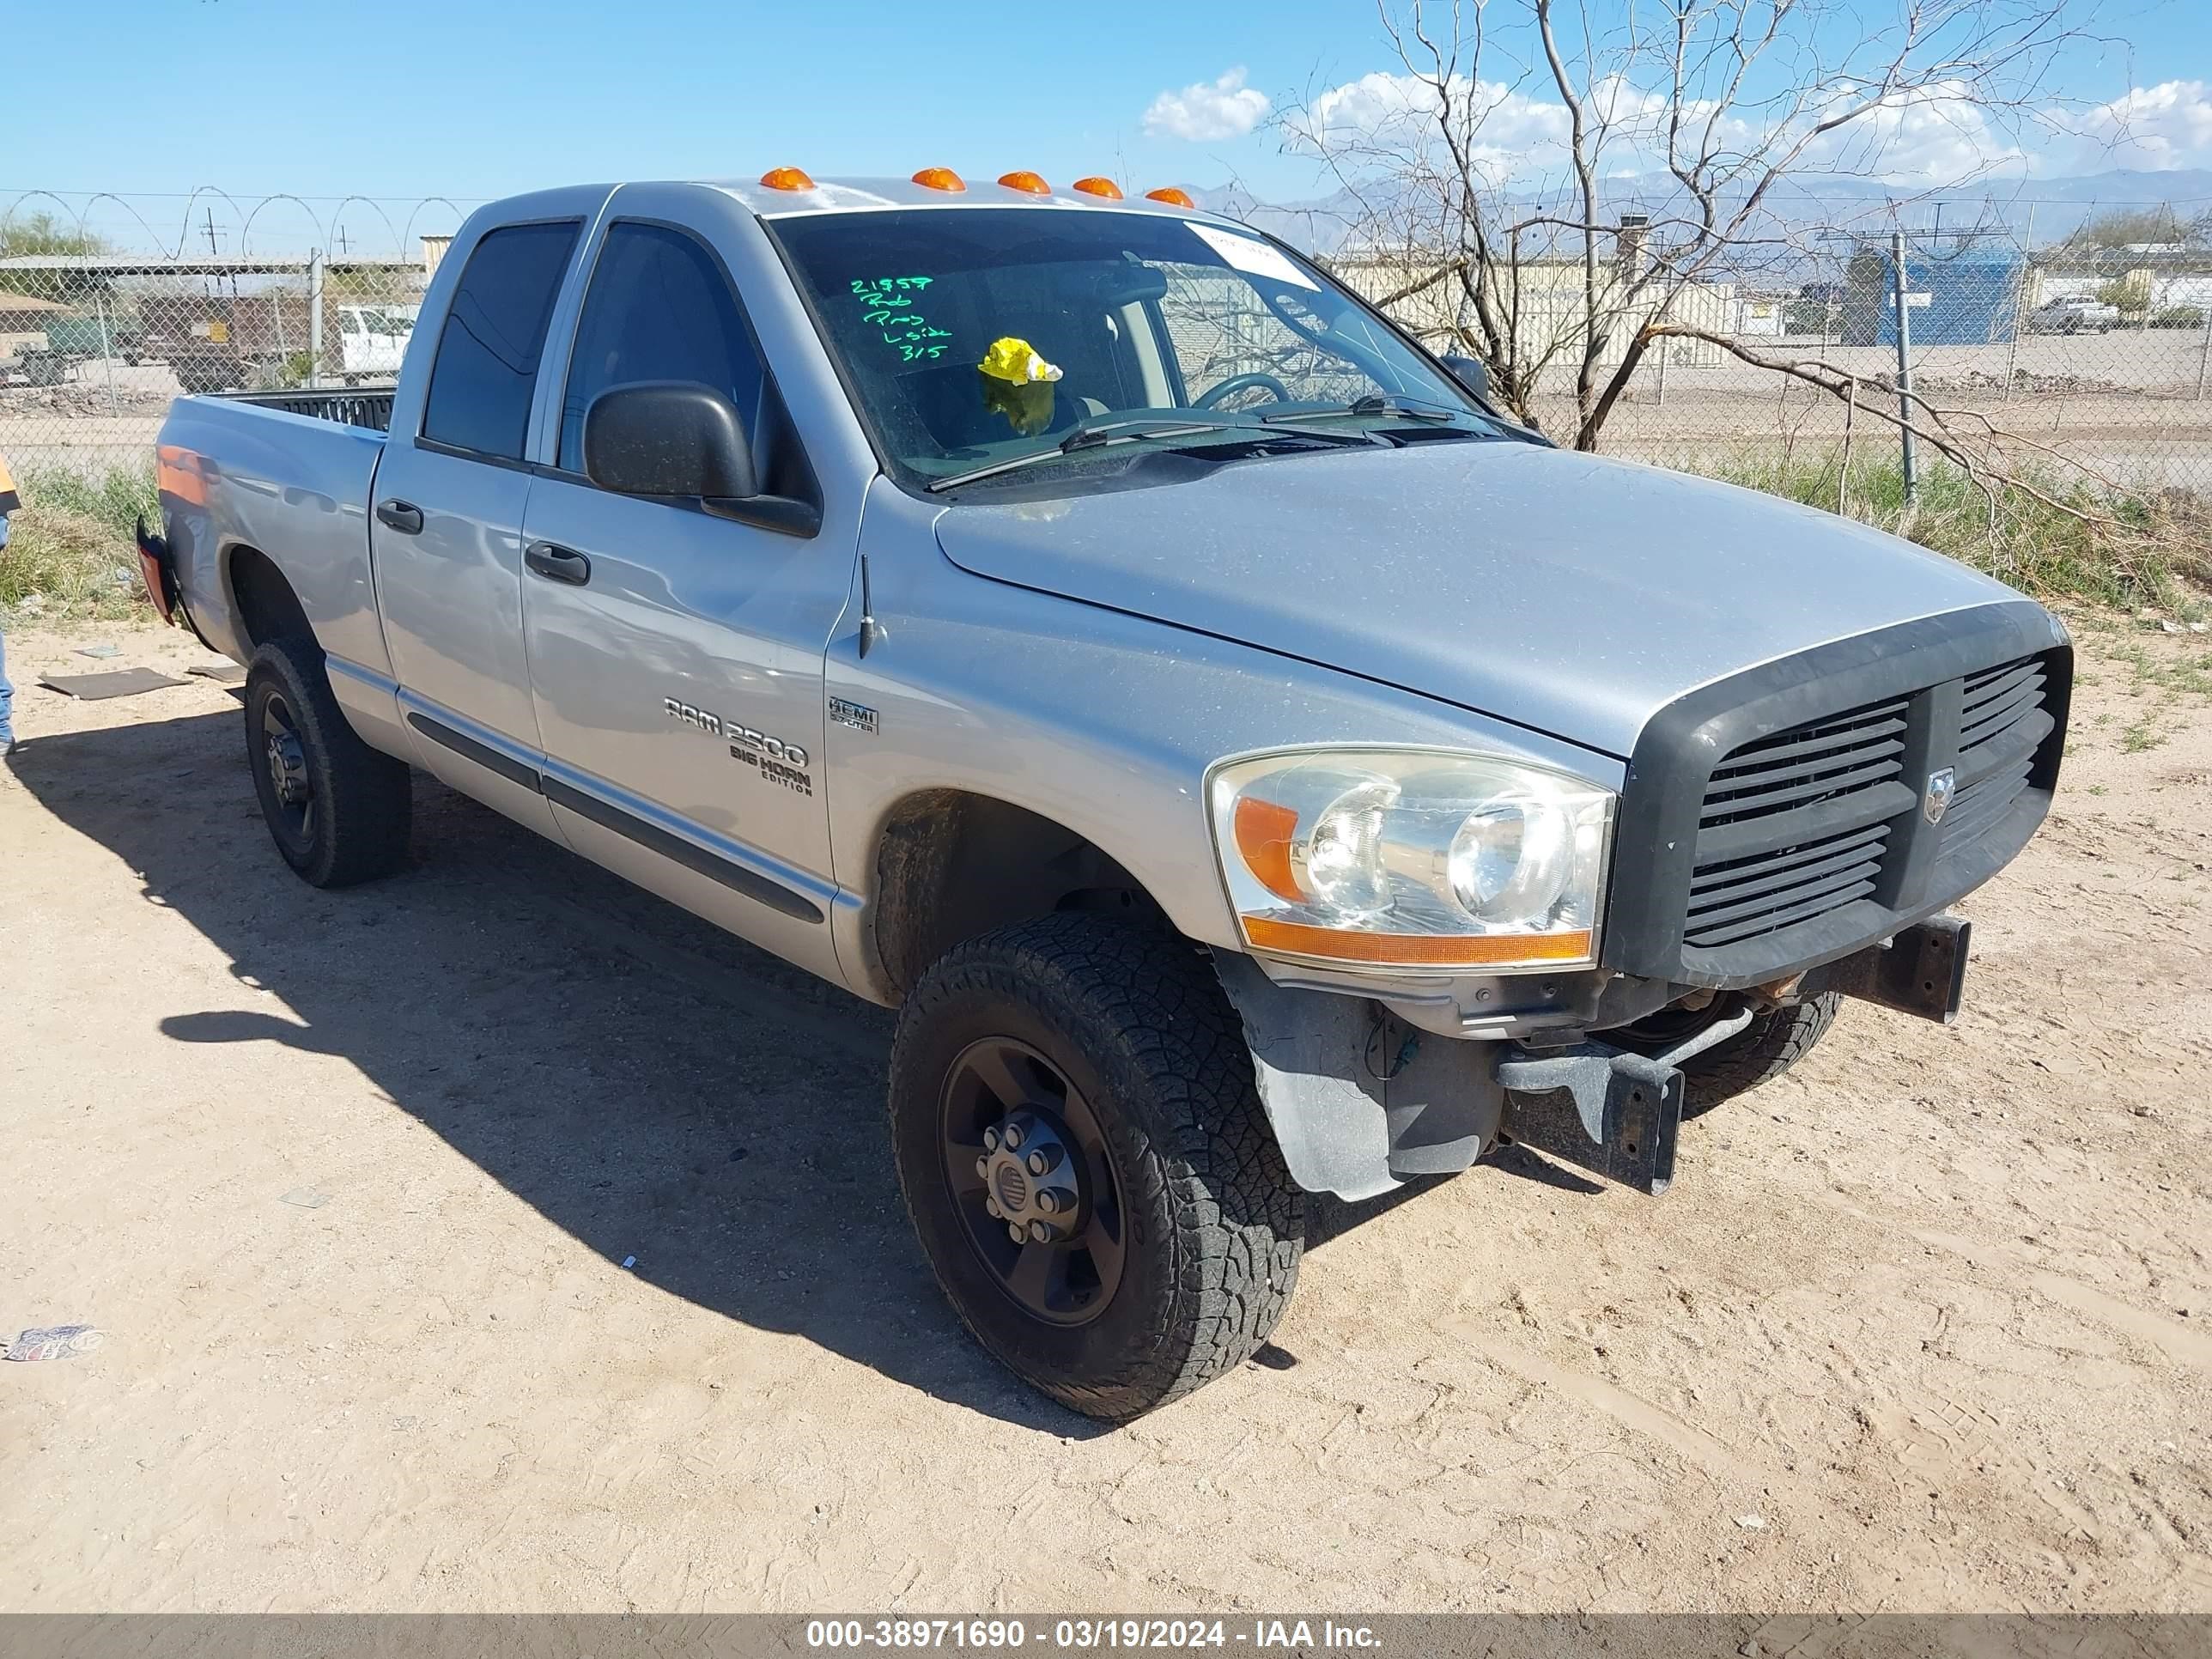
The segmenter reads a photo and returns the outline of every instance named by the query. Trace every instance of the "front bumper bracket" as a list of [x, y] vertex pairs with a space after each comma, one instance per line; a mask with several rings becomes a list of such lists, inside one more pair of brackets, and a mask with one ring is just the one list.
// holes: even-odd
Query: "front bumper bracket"
[[1948, 913], [1933, 916], [1899, 933], [1894, 938], [1808, 972], [1798, 994], [1801, 997], [1832, 990], [1944, 1024], [1953, 1023], [1960, 1010], [1971, 932], [1971, 922]]
[[1671, 1185], [1684, 1089], [1680, 1062], [1731, 1037], [1748, 1026], [1753, 1013], [1747, 1009], [1709, 1026], [1656, 1058], [1589, 1042], [1560, 1051], [1535, 1054], [1516, 1048], [1497, 1063], [1496, 1077], [1507, 1093], [1499, 1130], [1505, 1139], [1522, 1143], [1646, 1194], [1659, 1196]]

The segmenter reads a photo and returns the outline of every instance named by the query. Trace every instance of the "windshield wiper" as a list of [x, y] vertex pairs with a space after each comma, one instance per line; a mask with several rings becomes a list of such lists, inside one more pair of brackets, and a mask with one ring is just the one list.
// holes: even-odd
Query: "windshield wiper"
[[[966, 484], [1109, 444], [1230, 431], [1260, 430], [1251, 419], [1170, 416], [1139, 416], [1114, 418], [1096, 418], [1078, 424], [1051, 447], [1019, 455], [933, 481], [925, 487], [932, 493], [940, 493]], [[1367, 434], [1283, 426], [1270, 431], [1339, 443], [1365, 445], [1376, 441]]]
[[1260, 416], [1261, 421], [1270, 423], [1344, 416], [1370, 416], [1385, 415], [1422, 421], [1447, 423], [1474, 418], [1471, 411], [1455, 410], [1443, 405], [1427, 404], [1374, 393], [1344, 404]]
[[1134, 441], [1152, 438], [1193, 434], [1228, 429], [1233, 423], [1226, 421], [1160, 416], [1137, 416], [1081, 422], [1050, 448], [1022, 454], [931, 482], [926, 488], [935, 494], [988, 477], [1118, 441]]

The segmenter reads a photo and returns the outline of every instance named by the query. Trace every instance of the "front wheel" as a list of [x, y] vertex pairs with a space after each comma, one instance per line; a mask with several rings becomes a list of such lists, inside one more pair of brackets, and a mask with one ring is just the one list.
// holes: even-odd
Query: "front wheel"
[[411, 806], [411, 776], [405, 764], [368, 747], [347, 722], [329, 687], [319, 652], [308, 641], [286, 639], [263, 643], [252, 659], [245, 685], [246, 756], [265, 821], [280, 853], [294, 871], [313, 886], [331, 888], [352, 884], [396, 871], [405, 860]]
[[1290, 1181], [1258, 1098], [1242, 1027], [1204, 957], [1174, 937], [1083, 915], [1060, 914], [1009, 927], [959, 945], [924, 975], [901, 1013], [890, 1070], [891, 1129], [899, 1182], [927, 1257], [957, 1313], [983, 1346], [1031, 1384], [1075, 1411], [1121, 1422], [1187, 1394], [1243, 1362], [1267, 1339], [1292, 1295], [1304, 1242], [1304, 1196]]

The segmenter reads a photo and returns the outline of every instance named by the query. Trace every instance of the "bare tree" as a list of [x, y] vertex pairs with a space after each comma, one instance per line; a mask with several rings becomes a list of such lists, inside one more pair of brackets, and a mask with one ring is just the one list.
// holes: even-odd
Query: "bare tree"
[[1592, 449], [1648, 349], [1664, 338], [1719, 331], [1690, 304], [1717, 271], [1735, 276], [1789, 258], [1795, 231], [1774, 198], [1796, 178], [1893, 176], [1931, 131], [1986, 161], [2049, 102], [2042, 81], [2058, 49], [2080, 38], [2092, 0], [1897, 0], [1886, 20], [1880, 0], [1627, 0], [1610, 27], [1594, 22], [1590, 0], [1376, 0], [1399, 70], [1310, 99], [1283, 116], [1286, 142], [1322, 157], [1352, 204], [1339, 262], [1369, 267], [1367, 286], [1419, 329], [1481, 359], [1497, 398], [1529, 420], [1540, 380], [1555, 364], [1572, 371], [1575, 447]]

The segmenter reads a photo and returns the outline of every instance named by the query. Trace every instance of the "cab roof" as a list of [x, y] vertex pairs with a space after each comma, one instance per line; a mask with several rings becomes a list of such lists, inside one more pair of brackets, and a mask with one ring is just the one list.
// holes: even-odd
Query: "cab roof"
[[811, 180], [808, 188], [774, 188], [757, 180], [705, 180], [701, 182], [726, 192], [762, 218], [901, 208], [1018, 207], [1146, 212], [1182, 218], [1218, 217], [1133, 193], [1118, 199], [1060, 187], [1042, 194], [984, 179], [968, 180], [959, 191], [923, 185], [906, 178], [865, 177]]

